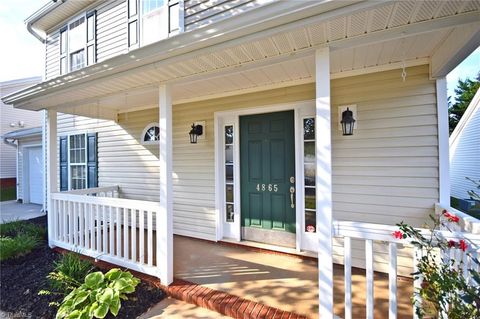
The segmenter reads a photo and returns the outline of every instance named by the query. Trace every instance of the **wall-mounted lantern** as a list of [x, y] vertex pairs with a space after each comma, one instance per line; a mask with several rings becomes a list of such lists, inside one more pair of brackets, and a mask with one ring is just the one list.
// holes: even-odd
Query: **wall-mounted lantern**
[[189, 133], [190, 139], [190, 143], [195, 144], [197, 143], [198, 136], [204, 135], [203, 134], [203, 126], [199, 124], [193, 123], [191, 127], [191, 129]]
[[340, 106], [339, 109], [339, 118], [341, 118], [340, 122], [339, 123], [339, 130], [341, 130], [344, 136], [346, 136], [353, 135], [353, 131], [357, 128], [355, 124], [356, 124], [356, 105], [349, 105], [347, 106]]

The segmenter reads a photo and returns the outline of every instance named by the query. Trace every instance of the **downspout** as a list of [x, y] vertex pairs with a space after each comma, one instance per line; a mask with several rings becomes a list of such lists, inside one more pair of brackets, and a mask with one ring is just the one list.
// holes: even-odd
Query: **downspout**
[[43, 43], [47, 42], [46, 41], [46, 38], [43, 37], [37, 32], [33, 29], [31, 22], [27, 22], [26, 25], [27, 29], [32, 35]]

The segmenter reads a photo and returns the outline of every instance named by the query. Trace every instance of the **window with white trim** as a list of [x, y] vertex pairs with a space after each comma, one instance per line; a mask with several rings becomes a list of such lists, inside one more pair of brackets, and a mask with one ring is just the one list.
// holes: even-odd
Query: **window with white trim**
[[60, 74], [63, 74], [80, 69], [88, 65], [93, 65], [96, 61], [96, 11], [86, 12], [83, 16], [78, 17], [60, 29]]
[[157, 123], [149, 123], [144, 129], [141, 136], [141, 143], [146, 145], [151, 144], [158, 144], [159, 138], [159, 131], [160, 133], [159, 124]]
[[85, 189], [87, 186], [87, 151], [86, 134], [78, 134], [76, 135], [70, 135], [68, 142], [68, 163], [69, 167], [70, 185], [69, 189]]
[[128, 0], [128, 24], [127, 28], [128, 36], [128, 43], [129, 49], [133, 49], [137, 48], [141, 45], [149, 44], [166, 38], [170, 35], [178, 33], [180, 29], [180, 0]]

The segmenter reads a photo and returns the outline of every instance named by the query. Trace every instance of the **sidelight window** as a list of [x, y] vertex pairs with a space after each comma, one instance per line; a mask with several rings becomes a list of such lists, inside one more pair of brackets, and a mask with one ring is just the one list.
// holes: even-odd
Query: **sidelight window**
[[304, 152], [303, 156], [304, 174], [304, 187], [305, 227], [304, 231], [309, 232], [316, 232], [316, 206], [315, 171], [316, 167], [315, 156], [315, 122], [314, 118], [305, 118], [303, 121], [303, 148]]
[[225, 161], [225, 192], [226, 218], [226, 222], [234, 222], [234, 158], [234, 129], [233, 125], [227, 125], [223, 128], [225, 129], [224, 141], [225, 151], [224, 155]]

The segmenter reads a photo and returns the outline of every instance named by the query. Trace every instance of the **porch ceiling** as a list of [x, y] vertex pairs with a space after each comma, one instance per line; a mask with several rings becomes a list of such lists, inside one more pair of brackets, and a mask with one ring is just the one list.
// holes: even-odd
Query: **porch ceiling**
[[[174, 59], [168, 58], [139, 67], [118, 71], [107, 61], [100, 66], [105, 76], [90, 81], [75, 73], [42, 83], [19, 96], [13, 103], [18, 107], [29, 109], [54, 108], [62, 112], [85, 114], [83, 110], [103, 108], [105, 113], [109, 114], [140, 106], [157, 104], [157, 87], [159, 83], [171, 82], [174, 103], [209, 98], [224, 94], [235, 94], [247, 90], [259, 90], [278, 85], [289, 85], [313, 81], [313, 53], [316, 48], [328, 45], [331, 49], [331, 77], [349, 76], [369, 68], [400, 67], [400, 62], [405, 61], [407, 65], [431, 63], [437, 53], [442, 51], [441, 67], [457, 55], [465, 55], [480, 44], [480, 1], [399, 1], [395, 2], [383, 2], [372, 7], [350, 10], [348, 14], [326, 17], [322, 15], [314, 16], [238, 39], [228, 41], [211, 47], [198, 53], [179, 56]], [[459, 38], [464, 40], [458, 44], [462, 48], [467, 45], [467, 50], [444, 50], [444, 46]], [[129, 56], [132, 61], [136, 59], [136, 51], [132, 51]]]

